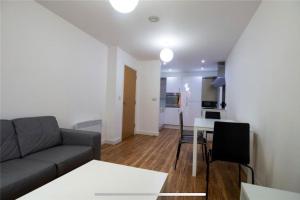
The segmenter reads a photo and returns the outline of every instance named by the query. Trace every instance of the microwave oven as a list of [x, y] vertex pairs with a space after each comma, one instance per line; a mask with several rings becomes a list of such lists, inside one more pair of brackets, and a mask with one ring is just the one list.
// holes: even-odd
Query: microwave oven
[[166, 107], [179, 108], [180, 93], [166, 93]]

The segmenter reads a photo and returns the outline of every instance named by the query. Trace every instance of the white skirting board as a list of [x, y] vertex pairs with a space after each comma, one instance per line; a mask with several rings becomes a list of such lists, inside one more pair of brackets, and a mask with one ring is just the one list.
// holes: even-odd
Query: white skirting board
[[180, 126], [178, 125], [164, 124], [163, 127], [169, 129], [178, 129], [179, 131]]
[[135, 134], [149, 135], [152, 136], [158, 136], [159, 134], [159, 132], [154, 132], [146, 131], [138, 130], [140, 131], [135, 131]]
[[123, 140], [121, 138], [118, 138], [114, 139], [109, 139], [103, 140], [103, 143], [101, 144], [110, 144], [114, 145], [119, 143]]
[[[107, 139], [103, 140], [102, 144], [110, 144], [114, 145], [119, 143], [123, 141], [122, 140], [121, 138], [118, 138], [114, 139]], [[135, 134], [139, 134], [153, 136], [157, 136], [160, 134], [157, 132], [141, 131], [136, 131]]]
[[[179, 130], [180, 128], [180, 126], [178, 125], [164, 124], [163, 128], [171, 129], [175, 129]], [[184, 128], [183, 126], [184, 130], [193, 130], [193, 127], [191, 126], [184, 126]]]

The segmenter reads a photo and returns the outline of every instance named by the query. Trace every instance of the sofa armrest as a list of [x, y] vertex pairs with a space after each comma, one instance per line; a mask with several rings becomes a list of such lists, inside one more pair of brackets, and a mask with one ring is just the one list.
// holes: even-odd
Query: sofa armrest
[[65, 129], [61, 128], [60, 130], [62, 135], [63, 144], [66, 145], [81, 145], [90, 146], [94, 149], [93, 150], [94, 159], [100, 160], [101, 158], [101, 133], [99, 132], [84, 131], [80, 130], [69, 129]]

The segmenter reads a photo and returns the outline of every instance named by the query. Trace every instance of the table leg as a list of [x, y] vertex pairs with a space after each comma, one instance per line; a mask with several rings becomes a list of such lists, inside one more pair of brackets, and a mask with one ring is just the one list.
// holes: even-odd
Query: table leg
[[192, 172], [192, 176], [196, 176], [197, 164], [197, 129], [198, 128], [194, 127], [194, 131], [193, 144], [193, 159]]

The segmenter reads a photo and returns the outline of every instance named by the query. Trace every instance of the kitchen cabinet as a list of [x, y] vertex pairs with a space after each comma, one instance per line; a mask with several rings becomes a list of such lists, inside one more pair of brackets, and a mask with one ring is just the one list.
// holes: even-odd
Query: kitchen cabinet
[[198, 76], [185, 76], [183, 77], [167, 77], [166, 90], [167, 93], [180, 93], [180, 108], [176, 108], [166, 107], [164, 114], [164, 123], [170, 125], [179, 125], [179, 113], [182, 109], [184, 121], [184, 126], [193, 126], [194, 118], [201, 116], [201, 105], [202, 77]]
[[179, 125], [179, 108], [167, 108], [169, 107], [165, 108], [164, 119], [164, 123], [168, 125]]
[[159, 118], [160, 116], [159, 125], [160, 130], [161, 129], [165, 123], [165, 108], [160, 108], [160, 114]]
[[[164, 116], [164, 123], [168, 125], [179, 125], [179, 108], [170, 107], [166, 107], [165, 109]], [[169, 93], [180, 93], [181, 83], [181, 77], [167, 77], [166, 80], [166, 92]]]
[[176, 93], [180, 92], [181, 84], [181, 78], [179, 77], [167, 77], [166, 92], [169, 93]]
[[202, 77], [196, 76], [191, 76], [187, 77], [183, 77], [181, 83], [181, 96], [182, 102], [181, 106], [183, 113], [184, 122], [184, 126], [193, 126], [194, 120], [196, 117], [200, 117], [201, 115], [201, 105], [202, 103], [201, 99], [202, 89]]
[[166, 78], [161, 78], [160, 89], [160, 119], [159, 128], [161, 129], [165, 123], [165, 115], [166, 99]]

